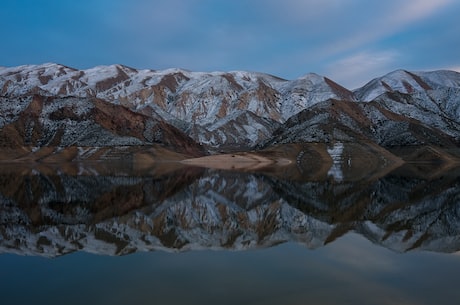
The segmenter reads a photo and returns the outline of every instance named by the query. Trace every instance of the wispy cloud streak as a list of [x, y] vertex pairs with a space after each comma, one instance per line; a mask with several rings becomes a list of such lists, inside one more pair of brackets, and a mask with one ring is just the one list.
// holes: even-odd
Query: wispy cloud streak
[[333, 76], [336, 81], [349, 88], [354, 89], [365, 84], [365, 83], [373, 78], [388, 72], [390, 67], [394, 66], [395, 62], [398, 57], [398, 52], [389, 50], [391, 51], [365, 52], [357, 53], [339, 60], [329, 65], [327, 69], [327, 73]]

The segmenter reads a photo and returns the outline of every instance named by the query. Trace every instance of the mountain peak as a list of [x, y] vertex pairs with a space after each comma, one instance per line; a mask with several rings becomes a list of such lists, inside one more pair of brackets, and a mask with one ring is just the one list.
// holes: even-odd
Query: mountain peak
[[[184, 154], [198, 155], [204, 151], [251, 150], [272, 145], [311, 142], [331, 143], [335, 141], [372, 143], [385, 149], [395, 146], [433, 145], [440, 147], [457, 147], [460, 142], [460, 105], [457, 100], [460, 93], [460, 74], [446, 71], [418, 72], [398, 70], [373, 80], [358, 91], [352, 92], [328, 78], [312, 72], [292, 81], [282, 80], [267, 74], [241, 71], [223, 72], [192, 72], [179, 69], [171, 69], [159, 71], [134, 69], [123, 65], [100, 66], [85, 70], [77, 70], [56, 64], [45, 64], [37, 66], [24, 66], [0, 70], [0, 146], [18, 149], [25, 146], [32, 154], [41, 147], [101, 146], [164, 145]], [[443, 83], [456, 88], [442, 87]]]
[[433, 88], [447, 87], [456, 88], [460, 88], [460, 73], [455, 71], [447, 70], [438, 70], [434, 71], [422, 72], [417, 73], [420, 77], [424, 79], [426, 83], [427, 83]]
[[417, 91], [421, 91], [432, 90], [432, 88], [426, 80], [423, 73], [419, 72], [411, 72], [402, 69], [398, 69], [378, 78], [374, 79], [362, 87], [354, 91], [357, 98], [364, 101], [371, 101], [383, 93], [397, 91], [403, 93], [413, 93]]
[[298, 78], [300, 80], [308, 80], [314, 83], [323, 82], [325, 77], [316, 73], [310, 72], [308, 73], [303, 75]]

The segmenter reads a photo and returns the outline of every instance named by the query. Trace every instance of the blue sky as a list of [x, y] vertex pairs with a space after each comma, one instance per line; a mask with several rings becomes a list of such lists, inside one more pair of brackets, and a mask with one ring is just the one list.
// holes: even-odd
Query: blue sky
[[351, 89], [363, 85], [366, 81], [399, 68], [414, 70], [450, 69], [460, 71], [460, 1], [456, 0], [265, 0], [157, 0], [3, 0], [0, 5], [0, 34], [2, 38], [0, 49], [0, 66], [10, 66], [54, 62], [81, 69], [102, 65], [119, 63], [141, 69], [162, 69], [175, 67], [198, 71], [223, 71], [242, 70], [266, 72], [288, 79], [294, 79], [309, 72], [314, 72], [328, 77]]

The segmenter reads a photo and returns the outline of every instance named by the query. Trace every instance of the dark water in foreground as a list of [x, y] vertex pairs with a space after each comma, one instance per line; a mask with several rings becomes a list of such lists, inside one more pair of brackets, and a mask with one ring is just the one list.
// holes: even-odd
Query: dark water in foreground
[[459, 304], [458, 276], [460, 269], [460, 170], [421, 166], [406, 166], [384, 174], [361, 175], [357, 178], [333, 173], [326, 177], [290, 177], [285, 173], [247, 173], [225, 172], [195, 168], [154, 168], [139, 170], [123, 166], [91, 167], [81, 165], [75, 168], [57, 166], [34, 168], [2, 167], [0, 178], [0, 304]]
[[266, 249], [239, 252], [206, 250], [181, 253], [151, 252], [118, 257], [112, 257], [82, 253], [78, 253], [53, 259], [17, 256], [9, 254], [0, 255], [2, 304], [458, 304], [460, 293], [458, 286], [458, 276], [460, 269], [460, 257], [456, 255], [425, 253], [398, 254], [374, 245], [356, 234], [349, 234], [330, 245], [313, 251], [299, 245], [290, 243]]

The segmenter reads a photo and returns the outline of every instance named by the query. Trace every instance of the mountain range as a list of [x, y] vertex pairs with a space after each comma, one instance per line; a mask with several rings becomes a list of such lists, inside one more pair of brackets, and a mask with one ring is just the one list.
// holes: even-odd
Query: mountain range
[[[400, 152], [401, 147], [430, 147], [421, 155], [431, 160], [449, 160], [458, 158], [457, 150], [460, 138], [460, 73], [449, 71], [417, 72], [398, 70], [372, 80], [361, 88], [350, 90], [325, 77], [311, 73], [294, 80], [285, 80], [268, 74], [238, 71], [230, 72], [194, 72], [178, 69], [162, 70], [139, 70], [120, 65], [100, 66], [85, 70], [79, 70], [57, 64], [45, 64], [0, 68], [0, 143], [2, 159], [45, 159], [49, 157], [73, 160], [104, 155], [111, 148], [123, 146], [132, 147], [160, 146], [185, 158], [225, 152], [274, 149], [285, 144], [302, 143], [327, 143], [330, 150], [335, 143], [359, 143], [374, 150], [378, 148], [399, 158], [408, 156]], [[92, 153], [81, 154], [82, 148], [93, 147]], [[290, 157], [294, 160], [302, 151], [297, 151]], [[104, 152], [96, 154], [102, 148]]]
[[183, 251], [193, 249], [246, 249], [271, 246], [287, 241], [300, 242], [313, 249], [328, 243], [351, 231], [357, 232], [373, 242], [400, 252], [418, 249], [453, 253], [460, 250], [459, 204], [460, 200], [458, 170], [460, 158], [460, 73], [449, 71], [417, 72], [398, 70], [376, 79], [355, 90], [350, 90], [323, 76], [308, 74], [295, 80], [285, 80], [268, 74], [238, 71], [205, 73], [173, 69], [160, 71], [135, 69], [118, 65], [79, 70], [56, 64], [0, 68], [0, 252], [38, 255], [53, 257], [77, 251], [115, 255], [154, 250]]

